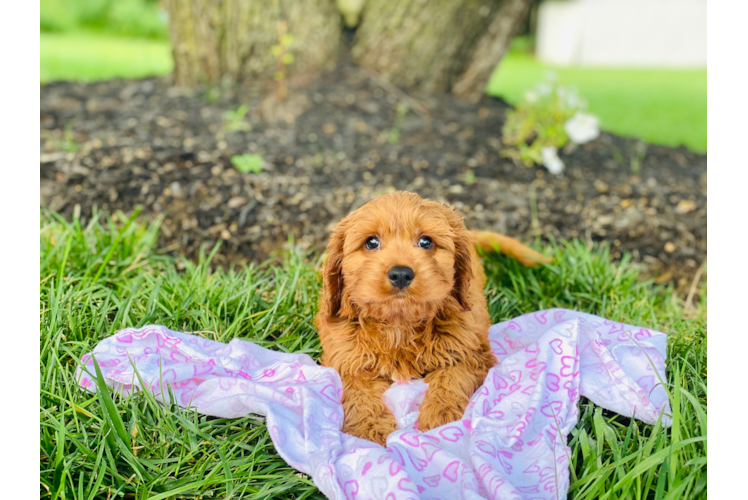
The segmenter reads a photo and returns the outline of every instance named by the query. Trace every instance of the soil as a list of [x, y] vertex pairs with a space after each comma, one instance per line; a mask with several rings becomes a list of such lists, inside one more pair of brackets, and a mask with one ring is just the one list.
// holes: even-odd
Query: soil
[[[604, 133], [597, 139], [561, 156], [567, 171], [553, 177], [542, 167], [526, 167], [501, 156], [501, 129], [509, 105], [487, 95], [475, 106], [444, 95], [408, 94], [349, 64], [344, 63], [304, 89], [291, 89], [288, 100], [280, 104], [260, 88], [207, 88], [190, 91], [173, 87], [168, 78], [80, 83], [57, 82], [41, 87], [41, 205], [70, 216], [90, 217], [94, 208], [130, 213], [140, 204], [146, 217], [164, 216], [160, 243], [167, 251], [195, 258], [202, 244], [209, 249], [220, 239], [225, 240], [215, 260], [219, 265], [263, 260], [288, 246], [289, 235], [305, 249], [324, 249], [332, 224], [370, 199], [393, 190], [408, 190], [455, 206], [464, 214], [468, 228], [496, 230], [530, 242], [536, 236], [609, 242], [614, 259], [627, 250], [657, 282], [674, 282], [680, 290], [688, 290], [697, 269], [706, 259], [707, 157], [681, 148], [646, 145], [637, 140]], [[231, 164], [232, 155], [259, 154], [266, 160], [261, 173], [240, 173]], [[234, 128], [225, 115], [243, 104], [250, 109]]]

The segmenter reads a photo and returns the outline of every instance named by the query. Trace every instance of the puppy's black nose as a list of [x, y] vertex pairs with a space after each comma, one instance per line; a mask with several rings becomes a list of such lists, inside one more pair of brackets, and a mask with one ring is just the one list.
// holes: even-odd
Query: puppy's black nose
[[410, 267], [402, 266], [396, 266], [391, 268], [388, 272], [388, 277], [393, 286], [402, 289], [410, 285], [413, 280], [415, 276], [414, 271]]

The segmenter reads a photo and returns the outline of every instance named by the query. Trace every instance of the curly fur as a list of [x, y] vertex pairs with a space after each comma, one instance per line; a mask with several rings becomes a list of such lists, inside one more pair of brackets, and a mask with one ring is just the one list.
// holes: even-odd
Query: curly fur
[[[486, 279], [475, 245], [488, 250], [498, 247], [527, 265], [549, 260], [503, 234], [468, 232], [461, 217], [451, 208], [407, 192], [397, 192], [371, 201], [342, 220], [334, 230], [328, 246], [323, 276], [323, 289], [316, 321], [323, 350], [322, 364], [334, 368], [340, 373], [343, 383], [344, 431], [383, 444], [396, 426], [395, 418], [383, 402], [382, 395], [393, 382], [423, 377], [429, 385], [419, 413], [418, 428], [424, 431], [461, 418], [470, 397], [481, 385], [488, 371], [497, 362], [488, 343], [489, 316], [483, 291]], [[392, 266], [409, 266], [416, 273], [411, 285], [402, 290], [393, 287], [386, 276]], [[369, 251], [364, 244], [371, 235], [381, 240], [381, 248]], [[433, 239], [433, 248], [426, 250], [416, 245], [422, 235]]]

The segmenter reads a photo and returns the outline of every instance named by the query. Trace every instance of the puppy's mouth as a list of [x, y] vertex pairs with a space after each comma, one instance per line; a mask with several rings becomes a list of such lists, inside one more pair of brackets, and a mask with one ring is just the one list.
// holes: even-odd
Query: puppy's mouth
[[410, 293], [406, 290], [400, 289], [393, 287], [391, 294], [392, 297], [396, 299], [405, 299], [410, 297]]

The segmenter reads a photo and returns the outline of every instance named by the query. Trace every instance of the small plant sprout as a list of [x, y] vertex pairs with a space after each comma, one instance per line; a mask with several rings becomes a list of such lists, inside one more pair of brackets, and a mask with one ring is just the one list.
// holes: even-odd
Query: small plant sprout
[[78, 152], [79, 146], [74, 137], [73, 131], [69, 124], [65, 127], [63, 139], [58, 143], [61, 150], [69, 153], [73, 153]]
[[391, 144], [397, 144], [399, 140], [400, 133], [404, 122], [405, 117], [409, 111], [409, 107], [403, 103], [398, 103], [396, 109], [396, 113], [394, 125], [392, 129], [390, 130], [388, 139]]
[[207, 89], [203, 95], [204, 100], [211, 104], [215, 104], [220, 100], [221, 96], [221, 89], [217, 86], [212, 86]]
[[632, 174], [638, 174], [641, 169], [642, 163], [646, 155], [647, 147], [646, 143], [640, 142], [642, 141], [637, 141], [634, 145], [630, 157], [630, 170]]
[[262, 156], [254, 154], [246, 154], [242, 155], [235, 155], [231, 157], [231, 162], [234, 167], [241, 172], [246, 173], [261, 173], [265, 162], [264, 158]]
[[465, 177], [464, 181], [466, 185], [471, 185], [475, 184], [476, 180], [476, 178], [475, 174], [473, 170], [469, 170], [465, 173]]
[[241, 105], [234, 111], [226, 111], [224, 118], [224, 127], [227, 132], [247, 131], [251, 130], [251, 126], [244, 119], [249, 109], [247, 105]]
[[287, 67], [294, 62], [294, 56], [290, 51], [290, 47], [293, 41], [293, 36], [288, 33], [288, 23], [284, 21], [278, 23], [277, 28], [277, 37], [278, 43], [272, 46], [270, 50], [276, 61], [276, 69], [274, 78], [277, 83], [276, 91], [278, 100], [283, 101], [286, 99], [288, 91], [287, 84]]

